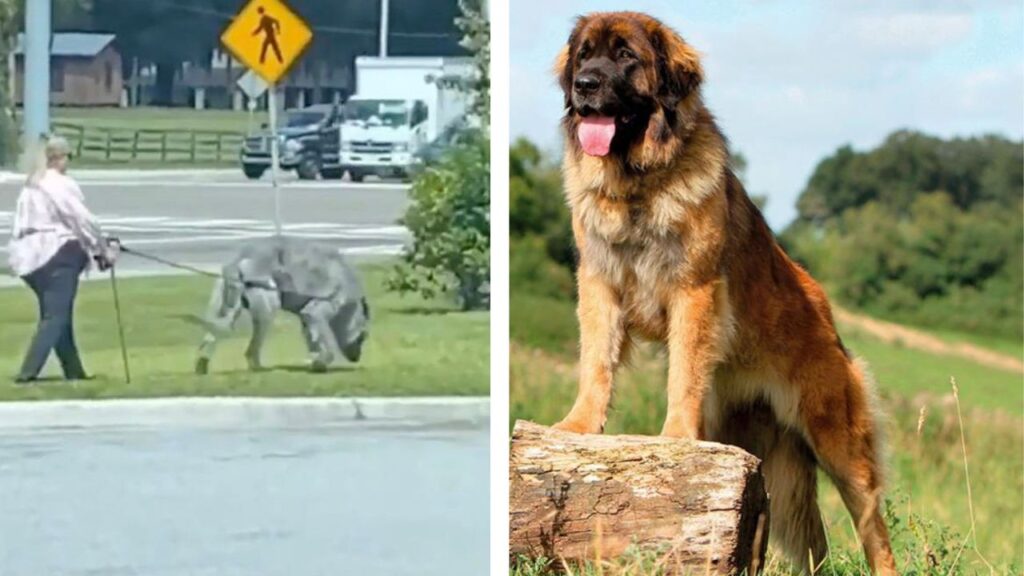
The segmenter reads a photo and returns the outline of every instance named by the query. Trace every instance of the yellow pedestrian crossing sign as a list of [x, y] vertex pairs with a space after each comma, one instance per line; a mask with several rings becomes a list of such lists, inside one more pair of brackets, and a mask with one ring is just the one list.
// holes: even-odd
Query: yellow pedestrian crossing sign
[[301, 54], [312, 38], [312, 32], [306, 23], [280, 0], [251, 0], [238, 14], [221, 36], [221, 41], [235, 57], [271, 84], [275, 84]]

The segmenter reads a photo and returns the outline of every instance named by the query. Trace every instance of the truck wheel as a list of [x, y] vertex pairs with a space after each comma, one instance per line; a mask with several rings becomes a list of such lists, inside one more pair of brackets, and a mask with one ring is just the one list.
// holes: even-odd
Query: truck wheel
[[343, 170], [339, 168], [322, 168], [321, 173], [322, 177], [326, 179], [333, 179], [337, 180], [342, 178], [344, 174]]
[[319, 171], [316, 161], [312, 158], [304, 158], [299, 164], [296, 169], [296, 172], [300, 180], [314, 180], [317, 178]]
[[349, 171], [350, 180], [353, 182], [361, 182], [365, 179], [365, 174], [360, 172], [353, 171]]
[[259, 165], [243, 165], [243, 172], [245, 176], [249, 179], [257, 179], [261, 178], [265, 171], [267, 167]]

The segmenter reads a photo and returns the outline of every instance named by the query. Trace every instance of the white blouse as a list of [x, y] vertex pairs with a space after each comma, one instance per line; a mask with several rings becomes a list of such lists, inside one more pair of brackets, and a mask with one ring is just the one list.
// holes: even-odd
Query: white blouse
[[17, 276], [24, 276], [38, 269], [51, 259], [64, 244], [76, 239], [90, 255], [103, 254], [102, 236], [97, 220], [84, 204], [84, 196], [79, 186], [72, 178], [53, 169], [48, 169], [37, 185], [26, 184], [19, 196], [13, 222], [12, 235], [9, 245], [9, 266]]

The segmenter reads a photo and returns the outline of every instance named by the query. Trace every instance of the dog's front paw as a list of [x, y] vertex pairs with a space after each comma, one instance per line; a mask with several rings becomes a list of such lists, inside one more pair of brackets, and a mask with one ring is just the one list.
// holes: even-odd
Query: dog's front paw
[[699, 432], [695, 426], [681, 418], [674, 418], [670, 417], [666, 419], [660, 435], [666, 437], [691, 440], [699, 440]]
[[603, 425], [593, 422], [568, 417], [553, 425], [552, 428], [557, 430], [582, 434], [599, 434], [603, 432]]

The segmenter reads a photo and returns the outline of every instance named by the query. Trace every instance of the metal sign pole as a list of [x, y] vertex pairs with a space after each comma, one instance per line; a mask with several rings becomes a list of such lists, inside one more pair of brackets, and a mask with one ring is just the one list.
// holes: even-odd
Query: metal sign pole
[[389, 10], [389, 0], [381, 0], [380, 30], [379, 31], [379, 57], [387, 57], [388, 47]]
[[247, 128], [247, 135], [251, 136], [253, 133], [254, 119], [254, 115], [256, 108], [256, 103], [255, 99], [247, 96], [248, 121]]
[[271, 181], [274, 195], [275, 219], [275, 235], [281, 235], [281, 224], [280, 197], [278, 181], [279, 144], [277, 132], [277, 117], [276, 86], [271, 86], [268, 92], [269, 118], [271, 134]]

